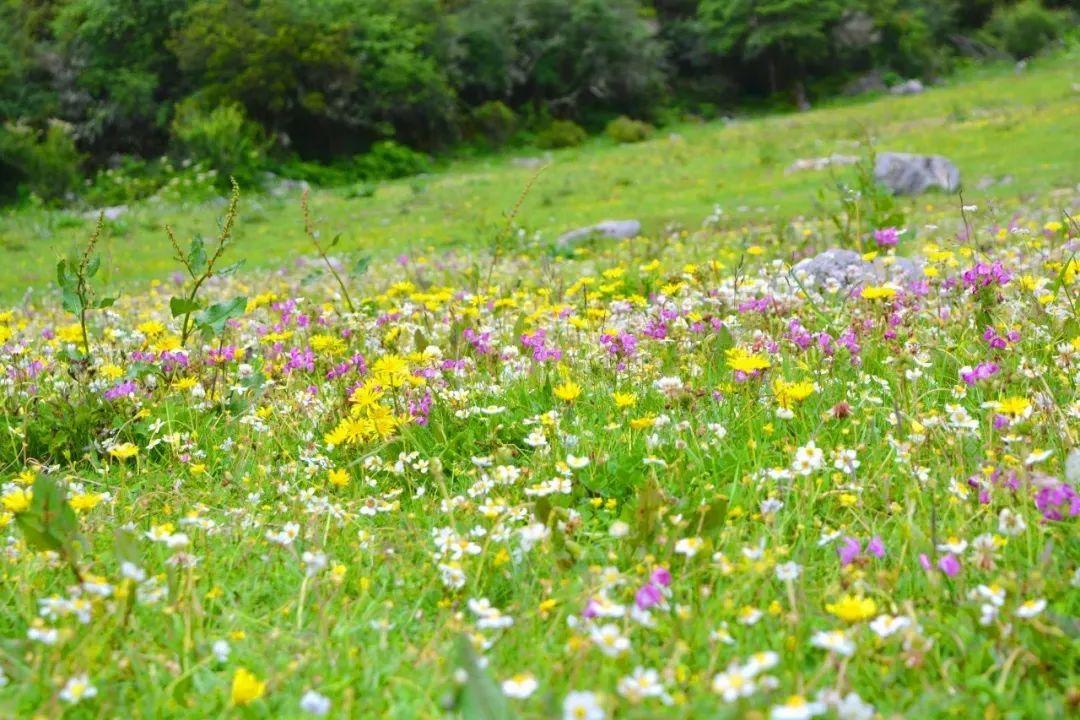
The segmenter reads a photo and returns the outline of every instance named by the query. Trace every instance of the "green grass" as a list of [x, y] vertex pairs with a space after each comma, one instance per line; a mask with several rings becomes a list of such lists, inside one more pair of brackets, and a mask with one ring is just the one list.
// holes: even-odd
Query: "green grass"
[[[798, 114], [675, 127], [646, 143], [620, 147], [598, 137], [580, 148], [558, 151], [519, 211], [517, 222], [550, 238], [563, 230], [609, 218], [638, 218], [649, 233], [673, 222], [695, 226], [716, 207], [762, 220], [810, 212], [827, 173], [784, 173], [793, 160], [835, 153], [860, 154], [857, 144], [869, 138], [877, 149], [942, 154], [956, 161], [966, 185], [965, 198], [976, 203], [1019, 198], [1075, 183], [1080, 157], [1080, 98], [1076, 57], [1072, 55], [1033, 62], [1022, 75], [1000, 68], [948, 83], [917, 96], [849, 102]], [[527, 151], [451, 164], [434, 175], [381, 184], [372, 198], [348, 198], [342, 189], [313, 192], [312, 209], [327, 235], [343, 234], [339, 252], [416, 253], [431, 247], [473, 247], [491, 242], [533, 172], [510, 162]], [[143, 204], [113, 224], [103, 246], [107, 279], [125, 282], [165, 277], [177, 268], [161, 227], [168, 222], [184, 237], [196, 232], [213, 236], [216, 205], [169, 207]], [[21, 211], [0, 218], [0, 259], [7, 271], [0, 297], [12, 301], [30, 287], [40, 290], [51, 282], [56, 257], [88, 234], [93, 221], [68, 212]], [[246, 196], [239, 238], [248, 261], [261, 266], [310, 251], [303, 236], [297, 197]], [[974, 189], [981, 177], [1007, 177], [1013, 182], [983, 190]], [[910, 203], [955, 204], [948, 196], [929, 196]]]

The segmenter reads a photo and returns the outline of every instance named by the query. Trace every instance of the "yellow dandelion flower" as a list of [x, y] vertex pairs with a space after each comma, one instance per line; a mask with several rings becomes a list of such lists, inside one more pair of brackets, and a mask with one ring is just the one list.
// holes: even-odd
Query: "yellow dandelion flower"
[[574, 401], [581, 395], [582, 389], [580, 385], [572, 381], [567, 381], [558, 386], [553, 389], [553, 394], [559, 399], [569, 403]]
[[1025, 415], [1030, 411], [1031, 403], [1027, 399], [1019, 397], [1011, 397], [1003, 399], [998, 402], [998, 411], [1003, 414], [1010, 415], [1017, 417]]
[[120, 460], [124, 460], [129, 459], [137, 455], [139, 450], [137, 446], [129, 442], [125, 442], [117, 445], [115, 445], [108, 450], [109, 455]]
[[876, 602], [872, 599], [848, 594], [843, 596], [838, 602], [826, 604], [826, 611], [844, 621], [850, 623], [863, 621], [875, 616], [877, 609]]
[[32, 490], [20, 488], [14, 490], [3, 496], [2, 503], [4, 509], [12, 513], [18, 513], [26, 511], [30, 506], [33, 496]]
[[384, 393], [377, 387], [373, 385], [359, 385], [350, 395], [349, 400], [355, 409], [364, 409], [377, 403]]
[[102, 502], [104, 495], [97, 493], [79, 493], [70, 497], [68, 501], [70, 506], [77, 512], [84, 512], [92, 509]]
[[238, 668], [233, 677], [231, 688], [231, 700], [233, 705], [240, 706], [245, 706], [261, 698], [265, 693], [266, 681], [261, 681], [252, 673], [244, 668]]
[[771, 365], [767, 357], [761, 354], [752, 354], [741, 348], [736, 347], [726, 351], [727, 364], [732, 370], [749, 374], [768, 369]]
[[810, 396], [814, 391], [814, 384], [808, 381], [798, 381], [792, 382], [777, 378], [773, 383], [773, 390], [777, 402], [781, 407], [788, 408], [797, 403], [801, 402]]
[[861, 297], [870, 300], [892, 299], [898, 292], [895, 288], [887, 286], [869, 286], [863, 288], [861, 292]]
[[398, 355], [385, 355], [374, 362], [371, 368], [371, 374], [377, 384], [385, 387], [398, 388], [410, 382], [411, 374], [407, 361]]

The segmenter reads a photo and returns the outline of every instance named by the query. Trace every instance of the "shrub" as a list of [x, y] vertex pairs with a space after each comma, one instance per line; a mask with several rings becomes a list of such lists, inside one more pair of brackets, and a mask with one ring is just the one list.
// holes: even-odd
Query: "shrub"
[[75, 190], [80, 180], [80, 168], [83, 158], [76, 147], [68, 126], [60, 121], [50, 121], [46, 129], [41, 131], [25, 125], [10, 123], [0, 126], [0, 194], [14, 196], [22, 192], [31, 193], [47, 201], [54, 201], [63, 199]]
[[248, 119], [242, 107], [235, 103], [224, 104], [207, 111], [194, 101], [188, 100], [179, 106], [172, 124], [173, 135], [183, 153], [194, 160], [199, 161], [217, 172], [219, 186], [227, 187], [231, 176], [244, 185], [255, 184], [264, 165], [266, 142], [260, 127]]
[[586, 131], [580, 126], [570, 120], [554, 120], [536, 136], [536, 146], [545, 149], [554, 149], [578, 146], [584, 142], [587, 137]]
[[167, 160], [148, 161], [135, 156], [125, 156], [112, 167], [101, 169], [97, 171], [83, 192], [82, 199], [92, 206], [112, 206], [130, 203], [152, 195], [164, 185], [175, 171]]
[[474, 135], [482, 139], [492, 147], [500, 147], [506, 144], [517, 130], [518, 126], [518, 119], [513, 110], [504, 103], [496, 100], [483, 103], [471, 112], [471, 130]]
[[1060, 37], [1062, 28], [1069, 26], [1070, 15], [1069, 11], [1056, 11], [1045, 8], [1039, 0], [1025, 0], [1014, 5], [1006, 5], [996, 8], [986, 28], [986, 34], [991, 44], [996, 45], [1017, 58], [1025, 58], [1034, 55]]
[[655, 128], [649, 123], [624, 116], [620, 116], [607, 124], [605, 132], [611, 139], [618, 143], [634, 143], [646, 140], [653, 134]]
[[355, 177], [362, 180], [394, 179], [420, 174], [430, 170], [431, 160], [429, 156], [393, 141], [383, 141], [373, 145], [368, 153], [358, 156], [354, 159]]

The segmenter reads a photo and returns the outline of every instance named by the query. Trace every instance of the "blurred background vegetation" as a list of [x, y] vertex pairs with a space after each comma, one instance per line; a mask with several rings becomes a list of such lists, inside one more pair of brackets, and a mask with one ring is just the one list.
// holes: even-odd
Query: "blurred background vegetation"
[[327, 186], [362, 184], [425, 172], [435, 157], [480, 154], [508, 146], [556, 148], [579, 144], [591, 133], [603, 132], [618, 143], [647, 139], [659, 125], [738, 112], [793, 108], [845, 94], [885, 92], [915, 78], [928, 83], [973, 62], [1027, 58], [1052, 46], [1076, 42], [1076, 8], [1065, 0], [317, 0], [0, 0], [0, 203], [116, 205], [159, 194], [171, 187], [220, 189], [233, 175], [246, 187], [286, 179]]

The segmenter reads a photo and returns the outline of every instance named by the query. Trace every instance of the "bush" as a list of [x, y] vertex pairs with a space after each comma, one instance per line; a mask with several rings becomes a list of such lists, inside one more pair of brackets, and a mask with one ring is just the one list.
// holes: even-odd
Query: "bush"
[[166, 183], [174, 171], [168, 160], [147, 161], [135, 156], [125, 156], [112, 167], [98, 170], [88, 182], [81, 199], [93, 206], [112, 206], [126, 204], [153, 195]]
[[383, 141], [373, 145], [369, 152], [354, 159], [355, 177], [360, 180], [375, 180], [400, 178], [420, 174], [430, 170], [432, 159], [427, 155], [392, 141]]
[[501, 101], [496, 100], [483, 103], [472, 111], [470, 119], [471, 131], [474, 136], [481, 138], [489, 145], [496, 148], [505, 145], [517, 130], [518, 126], [518, 119], [513, 110]]
[[995, 45], [1017, 58], [1026, 58], [1034, 55], [1060, 37], [1062, 28], [1070, 26], [1070, 13], [1066, 11], [1055, 11], [1044, 7], [1039, 0], [1025, 0], [1014, 5], [1007, 5], [996, 8], [986, 28], [985, 34], [990, 43]]
[[587, 137], [586, 131], [580, 126], [570, 120], [554, 120], [536, 136], [536, 145], [543, 149], [554, 149], [578, 146], [584, 142]]
[[20, 124], [10, 123], [0, 126], [0, 194], [12, 197], [24, 193], [31, 193], [47, 201], [62, 200], [76, 189], [80, 180], [80, 168], [83, 158], [76, 147], [68, 126], [60, 121], [49, 121], [47, 128], [42, 131]]
[[190, 158], [200, 162], [217, 172], [219, 186], [228, 187], [230, 177], [234, 177], [241, 185], [252, 185], [258, 182], [260, 172], [265, 164], [265, 149], [267, 144], [260, 127], [248, 119], [242, 107], [235, 103], [224, 104], [207, 111], [194, 101], [188, 100], [179, 106], [172, 124], [172, 132], [181, 151]]
[[614, 141], [620, 144], [641, 142], [649, 138], [656, 129], [649, 123], [624, 116], [620, 116], [608, 123], [604, 132]]

